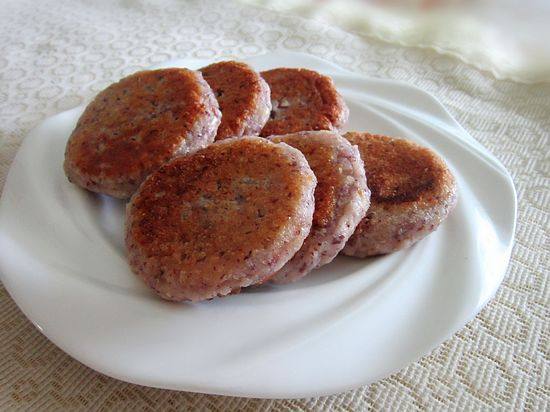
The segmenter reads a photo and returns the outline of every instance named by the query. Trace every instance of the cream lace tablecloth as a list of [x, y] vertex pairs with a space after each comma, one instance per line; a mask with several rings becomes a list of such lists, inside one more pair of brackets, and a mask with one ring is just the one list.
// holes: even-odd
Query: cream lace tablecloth
[[45, 1], [4, 1], [0, 13], [0, 188], [23, 136], [43, 118], [78, 105], [111, 82], [128, 73], [177, 56], [205, 58], [251, 56], [281, 49], [308, 52], [369, 76], [403, 80], [426, 90], [439, 98], [466, 129], [493, 152], [513, 174], [519, 200], [517, 239], [507, 276], [493, 301], [468, 325], [430, 355], [385, 380], [343, 394], [314, 399], [292, 400], [255, 400], [160, 390], [132, 385], [103, 376], [73, 360], [48, 341], [27, 321], [4, 289], [0, 287], [0, 410], [14, 409], [51, 410], [67, 409], [120, 410], [187, 409], [290, 410], [332, 408], [339, 410], [360, 409], [524, 409], [541, 411], [550, 408], [550, 345], [548, 263], [549, 259], [550, 147], [550, 85], [521, 85], [495, 79], [454, 59], [424, 50], [391, 46], [316, 23], [227, 2], [195, 1], [191, 2], [122, 0], [121, 1]]
[[488, 71], [500, 79], [509, 79], [525, 83], [550, 82], [550, 25], [550, 2], [546, 0], [386, 0], [239, 0], [243, 3], [256, 5], [321, 21], [394, 44], [420, 47], [435, 50], [441, 54], [455, 57], [482, 70]]

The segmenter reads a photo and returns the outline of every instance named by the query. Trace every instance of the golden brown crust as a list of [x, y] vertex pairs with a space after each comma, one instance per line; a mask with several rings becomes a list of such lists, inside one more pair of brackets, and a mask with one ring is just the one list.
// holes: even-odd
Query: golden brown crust
[[[269, 90], [259, 74], [246, 64], [234, 61], [225, 61], [223, 62], [215, 63], [201, 69], [202, 74], [214, 92], [222, 112], [222, 120], [216, 136], [216, 140], [251, 133], [247, 129], [252, 127], [257, 134], [266, 121], [269, 110]], [[254, 125], [253, 122], [261, 122], [262, 124]], [[266, 115], [258, 112], [264, 110]]]
[[[185, 246], [189, 248], [188, 260], [198, 260], [211, 252], [228, 248], [229, 244], [251, 242], [249, 246], [266, 247], [271, 240], [271, 233], [288, 217], [288, 210], [278, 207], [280, 197], [292, 198], [298, 193], [299, 183], [290, 179], [282, 164], [284, 159], [273, 161], [273, 156], [255, 150], [254, 145], [244, 144], [238, 147], [221, 147], [215, 146], [191, 156], [183, 156], [163, 167], [151, 178], [141, 192], [134, 208], [148, 211], [147, 216], [140, 224], [138, 242], [145, 244], [153, 242], [166, 243], [194, 239], [193, 243]], [[225, 255], [225, 259], [232, 259], [230, 253], [243, 257], [243, 251], [234, 250]], [[265, 224], [259, 227], [258, 222], [267, 217]], [[181, 225], [173, 226], [179, 220], [184, 220]], [[239, 231], [235, 233], [233, 225], [238, 225]], [[255, 211], [247, 210], [252, 207], [257, 207]], [[216, 204], [210, 201], [214, 196]], [[181, 219], [177, 219], [177, 214], [181, 215]], [[253, 196], [254, 202], [248, 201]]]
[[[66, 161], [65, 168], [69, 177], [88, 189], [117, 196], [117, 193], [110, 193], [106, 183], [104, 188], [102, 182], [114, 182], [115, 192], [118, 183], [121, 187], [122, 197], [130, 195], [132, 187], [136, 187], [147, 175], [175, 155], [186, 146], [194, 149], [205, 146], [185, 140], [209, 138], [200, 134], [207, 134], [208, 122], [213, 122], [219, 114], [216, 107], [214, 114], [212, 104], [218, 105], [215, 101], [210, 101], [204, 91], [211, 92], [199, 73], [185, 69], [173, 68], [139, 72], [125, 78], [103, 90], [88, 106], [80, 118], [69, 140], [66, 150]], [[203, 125], [199, 125], [198, 118], [204, 118]]]
[[262, 136], [279, 135], [308, 130], [338, 130], [347, 121], [348, 109], [344, 101], [337, 91], [331, 78], [307, 69], [280, 68], [262, 72], [261, 74], [271, 88], [272, 114], [261, 133]]
[[353, 144], [358, 146], [362, 158], [364, 162], [368, 185], [371, 191], [371, 201], [389, 204], [395, 204], [418, 201], [427, 205], [438, 201], [436, 195], [451, 177], [444, 162], [433, 152], [410, 141], [381, 135], [375, 135], [367, 133], [349, 132], [344, 136]]

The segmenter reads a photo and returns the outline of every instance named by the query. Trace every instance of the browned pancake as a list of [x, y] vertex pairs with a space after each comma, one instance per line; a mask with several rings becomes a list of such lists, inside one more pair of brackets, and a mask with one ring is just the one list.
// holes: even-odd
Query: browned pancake
[[125, 78], [103, 90], [88, 106], [80, 118], [67, 144], [65, 156], [65, 171], [70, 181], [89, 190], [122, 198], [129, 197], [148, 174], [176, 155], [190, 152], [205, 146], [213, 141], [220, 119], [218, 105], [211, 90], [199, 72], [183, 69], [174, 68], [139, 72]]
[[316, 179], [302, 154], [289, 146], [274, 144], [264, 139], [247, 137], [223, 140], [192, 155], [177, 158], [166, 164], [148, 178], [133, 198], [128, 209], [126, 239], [131, 266], [161, 297], [171, 300], [200, 300], [228, 294], [240, 288], [264, 281], [290, 259], [299, 248], [310, 230], [313, 211], [313, 195]]
[[339, 130], [347, 120], [349, 111], [343, 99], [337, 91], [331, 78], [307, 69], [279, 68], [260, 73], [271, 89], [271, 96], [272, 108], [270, 118], [262, 130], [261, 136], [279, 135], [301, 131], [314, 130]]
[[431, 150], [407, 140], [366, 133], [351, 132], [344, 135], [353, 144], [358, 146], [365, 165], [367, 184], [371, 191], [371, 206], [366, 216], [359, 225], [343, 250], [344, 254], [362, 257], [387, 253], [410, 246], [437, 228], [441, 221], [445, 219], [456, 203], [456, 184], [454, 178], [443, 160]]
[[271, 136], [270, 141], [283, 142], [296, 148], [303, 153], [317, 178], [317, 186], [315, 190], [315, 208], [312, 227], [300, 250], [294, 256], [270, 281], [277, 283], [286, 283], [295, 281], [308, 274], [314, 269], [331, 262], [342, 249], [367, 211], [369, 203], [369, 192], [367, 188], [363, 163], [357, 149], [337, 133], [328, 131], [310, 131], [278, 136]]
[[[338, 134], [330, 132], [302, 132], [300, 133], [278, 136], [273, 136], [270, 140], [277, 143], [283, 142], [296, 148], [304, 154], [317, 179], [318, 183], [315, 190], [315, 211], [313, 217], [313, 227], [322, 228], [327, 227], [333, 220], [335, 212], [338, 207], [338, 200], [343, 178], [341, 173], [337, 173], [334, 169], [343, 167], [337, 162], [343, 160], [337, 158], [340, 143]], [[330, 142], [331, 138], [335, 142]]]
[[245, 135], [258, 135], [268, 119], [271, 110], [270, 91], [266, 82], [259, 74], [246, 64], [234, 61], [225, 61], [210, 65], [201, 69], [202, 74], [213, 90], [222, 111], [222, 119], [216, 137], [217, 141], [228, 137], [239, 137]]

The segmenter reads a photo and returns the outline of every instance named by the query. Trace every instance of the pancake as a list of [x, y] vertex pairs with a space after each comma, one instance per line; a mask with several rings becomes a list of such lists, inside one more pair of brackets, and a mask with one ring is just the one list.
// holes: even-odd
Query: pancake
[[271, 98], [272, 108], [270, 118], [262, 130], [261, 136], [280, 135], [309, 130], [327, 130], [338, 131], [347, 122], [349, 111], [343, 99], [337, 91], [331, 78], [311, 70], [305, 69], [279, 68], [262, 72], [261, 74], [268, 84], [271, 90]]
[[131, 268], [152, 289], [162, 298], [174, 301], [190, 300], [199, 301], [238, 292], [240, 288], [264, 282], [277, 271], [298, 251], [311, 228], [314, 203], [315, 177], [303, 155], [297, 150], [285, 144], [276, 144], [258, 137], [244, 137], [223, 140], [191, 155], [175, 158], [148, 177], [132, 198], [127, 208], [126, 233], [125, 239]]
[[365, 177], [364, 167], [358, 149], [337, 133], [325, 131], [315, 131], [269, 137], [272, 142], [283, 142], [300, 150], [306, 158], [317, 179], [317, 186], [315, 190], [315, 209], [312, 227], [300, 250], [270, 280], [274, 283], [288, 283], [298, 280], [313, 270], [329, 263], [337, 256], [367, 211], [370, 195]]
[[123, 79], [100, 92], [84, 111], [69, 139], [66, 147], [64, 169], [69, 180], [85, 189], [119, 198], [129, 198], [147, 175], [175, 156], [193, 152], [213, 142], [221, 117], [217, 102], [210, 88], [199, 72], [176, 68], [137, 72]]
[[358, 226], [342, 251], [345, 255], [363, 257], [385, 254], [408, 247], [433, 232], [455, 207], [457, 200], [457, 189], [455, 179], [442, 159], [431, 150], [407, 140], [366, 133], [351, 132], [344, 135], [353, 145], [357, 145], [364, 162], [368, 185], [371, 191], [371, 205], [365, 217]]
[[271, 112], [270, 90], [264, 79], [247, 64], [234, 61], [226, 61], [215, 63], [201, 69], [203, 76], [214, 92], [219, 104], [222, 115], [221, 123], [217, 131], [216, 140], [232, 137], [240, 137], [246, 135], [258, 135], [267, 121]]

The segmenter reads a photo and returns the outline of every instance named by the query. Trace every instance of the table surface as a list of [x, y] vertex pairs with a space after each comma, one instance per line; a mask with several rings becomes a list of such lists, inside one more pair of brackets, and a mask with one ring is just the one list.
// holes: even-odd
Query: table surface
[[0, 190], [19, 144], [27, 132], [46, 117], [81, 104], [110, 83], [127, 74], [165, 60], [184, 57], [209, 58], [238, 58], [279, 50], [302, 51], [325, 58], [344, 67], [372, 77], [395, 79], [411, 83], [435, 95], [471, 134], [494, 153], [513, 175], [519, 202], [517, 237], [507, 275], [496, 296], [474, 320], [426, 357], [382, 381], [330, 397], [294, 400], [265, 400], [237, 398], [161, 390], [126, 383], [101, 375], [72, 359], [42, 336], [25, 317], [0, 285], [0, 410], [17, 409], [50, 410], [195, 409], [283, 410], [340, 409], [513, 409], [544, 410], [550, 408], [550, 329], [548, 269], [549, 256], [550, 152], [550, 84], [525, 85], [495, 79], [489, 74], [432, 51], [393, 45], [310, 21], [257, 8], [213, 0], [180, 2], [175, 0], [47, 1], [5, 1], [0, 11]]

